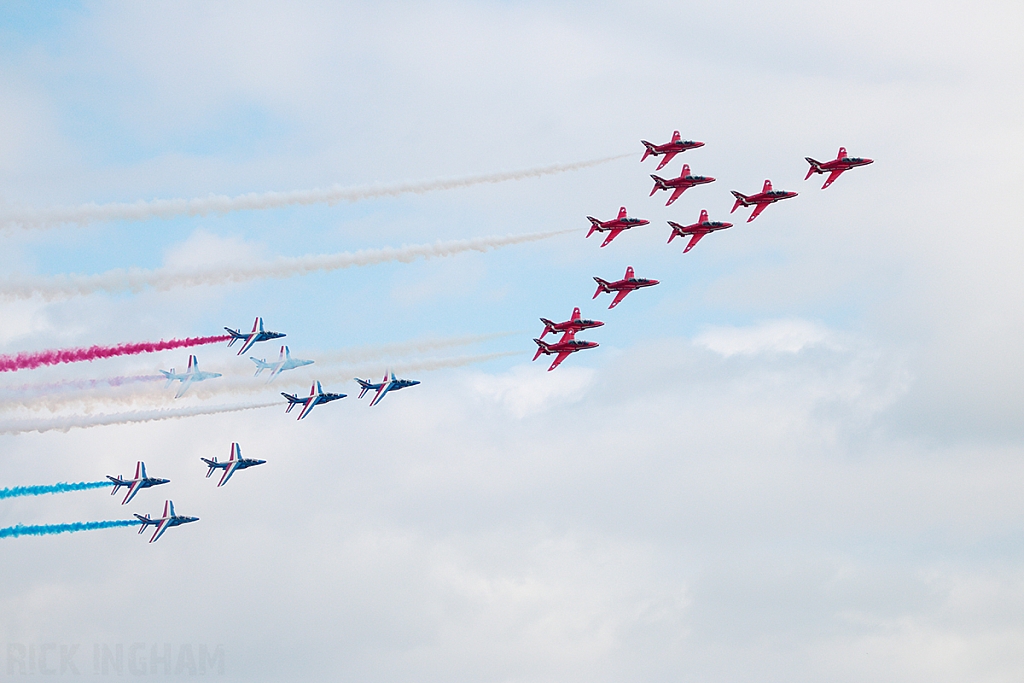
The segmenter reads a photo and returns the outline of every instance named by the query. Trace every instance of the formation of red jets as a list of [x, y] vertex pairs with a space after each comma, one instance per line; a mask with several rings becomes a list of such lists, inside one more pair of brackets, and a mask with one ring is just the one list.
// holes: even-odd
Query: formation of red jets
[[[604, 325], [601, 321], [583, 319], [577, 306], [569, 320], [558, 323], [542, 318], [545, 328], [540, 337], [534, 340], [538, 347], [533, 361], [543, 354], [556, 356], [548, 369], [553, 370], [572, 353], [599, 346], [596, 342], [577, 340], [574, 335], [583, 330]], [[766, 179], [760, 192], [750, 195], [732, 190], [735, 201], [731, 213], [742, 207], [754, 207], [746, 222], [752, 222], [771, 204], [798, 196], [796, 192], [774, 189], [770, 180]], [[810, 166], [804, 180], [815, 174], [829, 174], [821, 189], [826, 189], [844, 172], [856, 167], [873, 163], [872, 159], [848, 156], [845, 147], [840, 147], [837, 157], [832, 161], [821, 162], [809, 157], [804, 157]], [[682, 253], [688, 253], [706, 234], [732, 227], [733, 223], [710, 220], [708, 212], [702, 208], [697, 222], [687, 225], [667, 221], [672, 230], [668, 239], [669, 244], [677, 237], [691, 237]], [[632, 266], [627, 266], [624, 277], [611, 282], [595, 276], [598, 287], [593, 299], [604, 293], [615, 293], [608, 309], [615, 308], [631, 291], [660, 284], [658, 280], [636, 277]], [[671, 206], [686, 190], [699, 185], [713, 183], [716, 178], [692, 174], [689, 164], [684, 164], [679, 177], [667, 179], [651, 174], [655, 184], [649, 196], [654, 196], [660, 189], [671, 192], [665, 206]], [[704, 142], [681, 139], [679, 132], [674, 131], [671, 141], [660, 145], [641, 140], [645, 148], [641, 163], [649, 157], [663, 156], [656, 170], [662, 170], [677, 154], [705, 146]], [[592, 227], [585, 237], [589, 237], [595, 232], [608, 232], [600, 247], [608, 246], [622, 231], [649, 224], [648, 220], [628, 216], [626, 207], [622, 206], [616, 219], [603, 221], [587, 215]], [[550, 343], [542, 340], [549, 333], [562, 335], [558, 342]]]

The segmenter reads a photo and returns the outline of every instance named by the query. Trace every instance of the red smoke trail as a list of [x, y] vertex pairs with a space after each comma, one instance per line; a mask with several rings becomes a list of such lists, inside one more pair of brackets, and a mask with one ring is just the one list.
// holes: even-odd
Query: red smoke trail
[[164, 350], [191, 347], [216, 343], [229, 340], [231, 335], [213, 336], [166, 340], [157, 342], [125, 343], [112, 346], [95, 346], [84, 348], [58, 349], [35, 352], [24, 352], [11, 356], [0, 356], [0, 372], [8, 372], [35, 368], [45, 365], [79, 362], [121, 356], [156, 352]]

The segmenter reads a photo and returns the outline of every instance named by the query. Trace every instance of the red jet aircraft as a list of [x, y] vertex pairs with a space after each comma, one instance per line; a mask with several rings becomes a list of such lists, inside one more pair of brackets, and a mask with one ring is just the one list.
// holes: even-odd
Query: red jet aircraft
[[596, 299], [599, 294], [603, 292], [609, 293], [613, 292], [617, 292], [608, 309], [615, 308], [625, 297], [629, 293], [637, 289], [657, 285], [659, 281], [651, 279], [635, 277], [633, 268], [628, 266], [623, 279], [613, 282], [609, 282], [594, 276], [594, 280], [598, 283], [598, 287], [593, 298]]
[[656, 145], [644, 140], [640, 140], [646, 149], [641, 161], [642, 162], [649, 156], [655, 156], [664, 155], [664, 159], [659, 164], [656, 170], [660, 170], [665, 166], [678, 154], [687, 150], [702, 147], [706, 143], [687, 140], [681, 140], [679, 131], [674, 131], [671, 142], [660, 145]]
[[670, 206], [686, 189], [702, 184], [710, 183], [715, 181], [714, 177], [695, 176], [690, 174], [690, 169], [689, 165], [683, 164], [681, 175], [677, 178], [667, 180], [652, 174], [651, 178], [656, 182], [650, 194], [651, 197], [659, 190], [673, 190], [672, 194], [665, 205]]
[[704, 236], [712, 232], [732, 227], [732, 223], [717, 221], [710, 221], [708, 215], [707, 211], [702, 209], [698, 222], [693, 224], [684, 226], [672, 221], [667, 221], [673, 230], [667, 242], [671, 243], [676, 236], [691, 236], [690, 241], [684, 249], [683, 254], [692, 249]]
[[570, 320], [558, 323], [552, 321], [544, 318], [540, 318], [541, 322], [546, 326], [540, 337], [541, 340], [549, 333], [568, 333], [572, 337], [581, 330], [603, 326], [604, 322], [581, 318], [580, 309], [575, 307]]
[[815, 160], [809, 157], [805, 157], [806, 161], [810, 164], [810, 168], [805, 176], [805, 180], [809, 179], [813, 173], [821, 174], [828, 172], [829, 175], [821, 189], [825, 189], [835, 181], [842, 173], [855, 167], [871, 164], [874, 160], [866, 158], [848, 157], [845, 147], [840, 147], [838, 154], [835, 160], [823, 163]]
[[596, 231], [600, 232], [607, 231], [611, 231], [601, 245], [602, 248], [607, 245], [624, 230], [634, 227], [649, 224], [649, 220], [627, 217], [626, 207], [621, 207], [617, 218], [609, 221], [601, 221], [591, 216], [587, 216], [592, 226], [586, 237], [588, 237]]
[[574, 332], [570, 330], [565, 332], [562, 338], [557, 342], [553, 344], [549, 344], [539, 339], [533, 339], [539, 347], [533, 359], [535, 361], [542, 353], [546, 355], [556, 355], [556, 357], [547, 371], [552, 371], [567, 357], [573, 353], [583, 350], [597, 347], [599, 344], [595, 342], [576, 340], [574, 338]]
[[785, 199], [795, 197], [799, 193], [780, 190], [773, 190], [771, 181], [766, 179], [763, 188], [762, 192], [754, 195], [748, 196], [742, 194], [737, 191], [731, 191], [736, 200], [730, 213], [734, 212], [740, 206], [749, 206], [754, 205], [755, 207], [750, 216], [748, 217], [747, 222], [751, 222], [770, 204]]

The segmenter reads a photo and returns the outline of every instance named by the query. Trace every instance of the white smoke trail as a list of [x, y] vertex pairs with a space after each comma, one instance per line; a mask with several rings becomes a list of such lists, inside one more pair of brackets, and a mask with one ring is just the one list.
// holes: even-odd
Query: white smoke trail
[[74, 428], [87, 428], [97, 426], [147, 422], [242, 411], [282, 405], [282, 400], [264, 403], [214, 406], [197, 406], [184, 408], [127, 412], [123, 413], [71, 416], [43, 419], [11, 420], [0, 424], [0, 434], [11, 435], [31, 432], [68, 431]]
[[[151, 386], [149, 391], [140, 393], [135, 385], [141, 383], [151, 384], [158, 382], [163, 383], [165, 378], [160, 375], [136, 375], [91, 379], [70, 379], [54, 382], [0, 387], [0, 410], [12, 410], [23, 408], [38, 410], [44, 408], [57, 412], [72, 404], [91, 403], [100, 401], [130, 405], [138, 398], [151, 397], [155, 399], [163, 398], [168, 390]], [[466, 346], [520, 334], [516, 332], [500, 332], [478, 335], [424, 338], [398, 343], [349, 347], [325, 353], [315, 352], [310, 354], [316, 361], [315, 369], [340, 363], [353, 363], [400, 358], [404, 356], [460, 346]], [[239, 366], [235, 368], [215, 368], [229, 377], [248, 378], [254, 377], [253, 366]], [[288, 374], [280, 375], [274, 386], [284, 385], [280, 378], [287, 380]], [[261, 379], [267, 377], [269, 373], [262, 373]]]
[[[210, 398], [227, 394], [236, 395], [285, 390], [308, 390], [314, 380], [326, 384], [352, 381], [357, 376], [368, 377], [375, 380], [387, 369], [393, 370], [397, 373], [426, 372], [440, 369], [460, 367], [512, 356], [523, 355], [526, 351], [506, 351], [486, 354], [421, 359], [399, 360], [388, 362], [368, 362], [353, 364], [310, 366], [299, 368], [286, 375], [281, 375], [273, 385], [252, 381], [252, 378], [237, 377], [227, 377], [193, 386], [189, 391], [199, 398]], [[345, 389], [334, 386], [328, 390], [336, 391]]]
[[322, 271], [329, 271], [396, 261], [408, 263], [420, 258], [444, 257], [469, 251], [486, 252], [500, 247], [547, 239], [573, 230], [453, 240], [424, 244], [295, 257], [281, 257], [270, 262], [235, 265], [213, 265], [189, 269], [165, 268], [151, 270], [135, 269], [118, 269], [93, 275], [65, 275], [11, 279], [0, 283], [0, 299], [15, 300], [40, 296], [46, 300], [86, 295], [101, 291], [110, 293], [137, 292], [147, 288], [166, 290], [173, 288], [246, 282], [265, 278], [282, 279]]
[[145, 220], [153, 218], [167, 218], [180, 215], [201, 216], [243, 210], [260, 210], [296, 205], [329, 204], [461, 188], [483, 184], [491, 184], [561, 173], [591, 167], [633, 155], [629, 154], [564, 164], [556, 164], [517, 171], [467, 176], [460, 178], [401, 183], [381, 186], [353, 187], [334, 186], [325, 188], [279, 192], [250, 193], [236, 196], [212, 195], [203, 198], [142, 200], [131, 203], [86, 204], [72, 207], [56, 207], [5, 212], [0, 219], [0, 228], [48, 228], [66, 224], [83, 225], [97, 221], [124, 220]]
[[[347, 382], [358, 376], [375, 380], [388, 368], [398, 373], [431, 371], [439, 369], [459, 367], [511, 356], [522, 355], [524, 351], [508, 351], [486, 354], [436, 358], [335, 364], [306, 366], [281, 375], [272, 385], [248, 375], [228, 375], [192, 385], [185, 399], [208, 399], [229, 395], [236, 396], [285, 391], [306, 391], [315, 379], [325, 383]], [[87, 414], [80, 419], [92, 419], [90, 412], [101, 405], [137, 406], [141, 403], [153, 405], [166, 405], [174, 391], [151, 385], [125, 385], [118, 391], [93, 389], [79, 393], [41, 396], [34, 399], [22, 398], [15, 401], [0, 401], [0, 409], [21, 409], [34, 410], [45, 409], [55, 413], [72, 407], [84, 410]], [[336, 386], [328, 386], [327, 390], [345, 390]], [[0, 434], [4, 433], [0, 422]]]

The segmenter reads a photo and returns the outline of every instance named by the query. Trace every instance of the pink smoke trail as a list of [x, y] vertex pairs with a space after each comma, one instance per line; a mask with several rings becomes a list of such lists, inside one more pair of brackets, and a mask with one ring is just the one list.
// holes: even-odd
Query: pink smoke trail
[[231, 335], [212, 336], [181, 339], [163, 340], [156, 342], [126, 343], [110, 346], [93, 346], [84, 348], [56, 349], [33, 352], [24, 352], [13, 355], [0, 355], [0, 372], [9, 372], [49, 365], [87, 361], [106, 358], [156, 352], [171, 349], [192, 347], [211, 344], [229, 340]]

